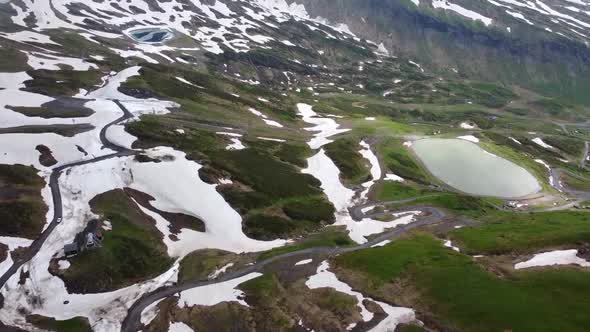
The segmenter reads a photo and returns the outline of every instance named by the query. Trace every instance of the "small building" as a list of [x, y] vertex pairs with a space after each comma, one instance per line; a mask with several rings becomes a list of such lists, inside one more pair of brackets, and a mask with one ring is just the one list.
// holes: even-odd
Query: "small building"
[[66, 244], [64, 247], [64, 253], [66, 257], [71, 257], [77, 255], [79, 252], [78, 247], [76, 243], [72, 243], [70, 244]]

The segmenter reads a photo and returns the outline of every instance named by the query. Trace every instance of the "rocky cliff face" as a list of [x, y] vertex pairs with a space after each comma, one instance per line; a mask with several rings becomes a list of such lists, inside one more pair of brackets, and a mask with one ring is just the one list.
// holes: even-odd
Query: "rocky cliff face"
[[[457, 73], [469, 77], [520, 85], [557, 96], [565, 97], [590, 104], [590, 98], [584, 92], [590, 84], [590, 51], [586, 34], [590, 29], [575, 30], [575, 26], [585, 27], [590, 18], [590, 14], [585, 14], [587, 18], [563, 14], [565, 5], [557, 5], [561, 1], [547, 2], [554, 8], [562, 8], [552, 17], [547, 9], [542, 11], [516, 12], [504, 7], [492, 5], [486, 1], [472, 1], [479, 14], [466, 8], [458, 11], [434, 7], [430, 0], [421, 0], [419, 7], [408, 0], [296, 0], [304, 4], [309, 14], [324, 17], [331, 21], [347, 24], [354, 33], [378, 43], [382, 42], [391, 54], [403, 54], [414, 58], [424, 66], [439, 72]], [[482, 20], [472, 19], [477, 15], [491, 19], [487, 26]], [[574, 21], [569, 21], [558, 15], [563, 15]], [[553, 25], [549, 26], [537, 22], [546, 22]]]

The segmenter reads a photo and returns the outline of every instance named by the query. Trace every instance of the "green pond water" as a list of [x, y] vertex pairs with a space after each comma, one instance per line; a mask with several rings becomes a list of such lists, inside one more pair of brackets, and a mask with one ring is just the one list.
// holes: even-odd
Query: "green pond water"
[[431, 173], [446, 184], [465, 193], [476, 195], [501, 197], [506, 198], [517, 198], [539, 191], [541, 188], [535, 177], [523, 168], [507, 160], [487, 152], [474, 143], [460, 139], [424, 139], [413, 142], [412, 149]]

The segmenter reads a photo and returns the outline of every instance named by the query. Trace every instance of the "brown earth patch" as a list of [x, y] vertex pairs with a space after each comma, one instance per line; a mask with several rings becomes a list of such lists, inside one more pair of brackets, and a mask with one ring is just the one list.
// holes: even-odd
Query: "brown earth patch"
[[7, 259], [8, 255], [8, 250], [9, 252], [8, 246], [2, 243], [0, 243], [0, 262], [2, 262]]
[[6, 106], [11, 110], [30, 117], [39, 117], [47, 119], [52, 118], [79, 118], [88, 117], [95, 112], [91, 109], [83, 106], [86, 100], [83, 100], [71, 98], [63, 98], [46, 103], [39, 107], [22, 107]]
[[27, 322], [39, 328], [54, 331], [65, 331], [88, 332], [93, 332], [89, 321], [86, 317], [75, 317], [66, 321], [60, 321], [55, 319], [51, 317], [47, 317], [39, 315], [29, 315], [25, 318]]
[[6, 128], [0, 128], [0, 134], [21, 133], [41, 134], [42, 133], [54, 133], [63, 136], [68, 137], [72, 137], [78, 134], [89, 131], [95, 128], [93, 125], [85, 123], [86, 124], [67, 124], [45, 125], [31, 125], [14, 127]]
[[51, 149], [44, 145], [38, 145], [37, 144], [36, 149], [40, 154], [39, 159], [39, 161], [43, 166], [48, 167], [55, 165], [57, 162], [52, 153]]
[[152, 162], [157, 163], [161, 162], [161, 160], [153, 158], [150, 157], [144, 154], [138, 154], [134, 157], [134, 161], [141, 163], [145, 163]]
[[218, 184], [220, 179], [228, 178], [232, 177], [227, 172], [213, 168], [207, 165], [205, 165], [199, 169], [199, 177], [206, 183], [215, 185]]
[[579, 249], [578, 250], [577, 256], [581, 258], [586, 260], [590, 260], [590, 247], [588, 246], [586, 246]]

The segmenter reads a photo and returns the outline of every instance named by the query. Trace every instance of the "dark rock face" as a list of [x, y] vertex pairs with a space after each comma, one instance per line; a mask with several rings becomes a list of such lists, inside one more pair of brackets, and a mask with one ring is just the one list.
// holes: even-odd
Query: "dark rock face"
[[589, 260], [590, 260], [590, 247], [586, 246], [587, 247], [580, 248], [578, 251], [577, 256], [584, 259]]
[[584, 91], [590, 85], [590, 49], [580, 42], [567, 39], [527, 24], [515, 22], [512, 33], [505, 32], [505, 27], [495, 26], [485, 27], [480, 23], [475, 23], [469, 20], [449, 19], [421, 3], [420, 9], [410, 7], [401, 1], [379, 0], [298, 0], [294, 2], [304, 4], [311, 16], [322, 16], [333, 22], [345, 23], [357, 35], [378, 43], [382, 42], [391, 53], [409, 56], [419, 62], [431, 71], [448, 72], [455, 67], [461, 75], [471, 78], [490, 81], [500, 81], [509, 84], [516, 84], [556, 96], [572, 98], [580, 102], [590, 103], [590, 98]]

